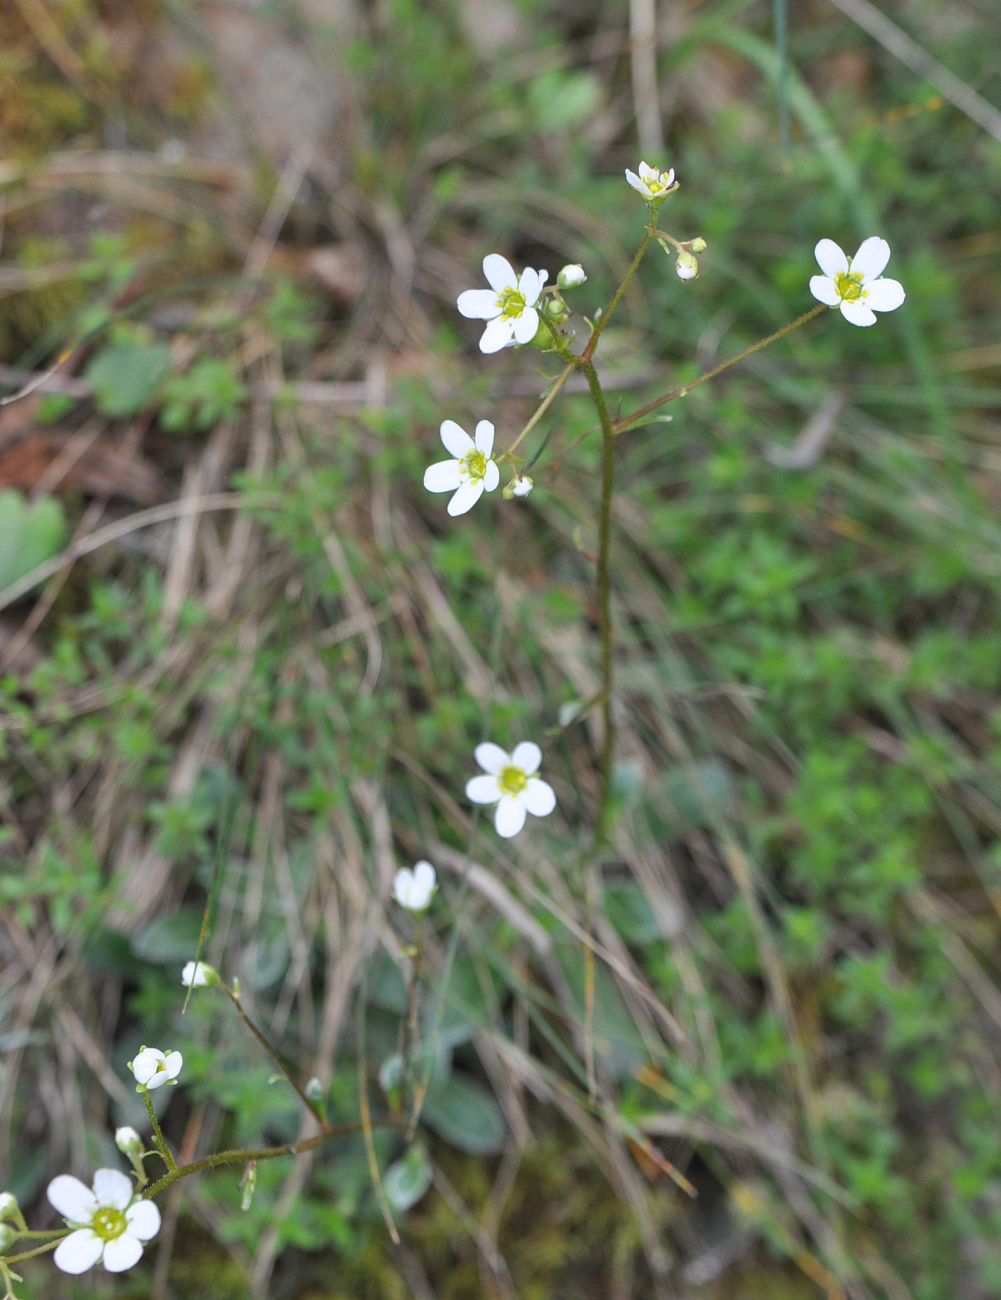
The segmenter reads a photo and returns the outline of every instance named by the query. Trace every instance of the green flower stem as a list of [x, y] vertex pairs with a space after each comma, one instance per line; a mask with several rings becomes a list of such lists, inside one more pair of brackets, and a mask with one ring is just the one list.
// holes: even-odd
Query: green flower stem
[[[333, 1138], [357, 1133], [364, 1127], [360, 1122], [335, 1126], [327, 1126], [323, 1132], [312, 1137], [293, 1143], [261, 1149], [235, 1149], [214, 1153], [174, 1169], [147, 1187], [143, 1193], [143, 1199], [152, 1199], [181, 1179], [196, 1173], [232, 1164], [244, 1164], [304, 1153], [316, 1149]], [[400, 1127], [399, 1121], [391, 1118], [372, 1120], [373, 1127], [377, 1124], [382, 1127]]]
[[600, 791], [596, 843], [600, 843], [607, 839], [611, 826], [615, 735], [613, 715], [613, 690], [614, 668], [610, 570], [611, 528], [615, 465], [615, 435], [604, 393], [593, 364], [586, 352], [575, 361], [585, 377], [602, 428], [601, 491], [599, 513], [599, 545], [596, 584], [596, 595], [599, 618], [600, 658], [602, 689], [600, 694], [603, 722], [603, 737], [600, 761]]
[[154, 1142], [157, 1150], [170, 1172], [176, 1172], [177, 1166], [160, 1126], [149, 1090], [143, 1087], [141, 1093], [151, 1125]]
[[502, 454], [506, 457], [511, 457], [524, 439], [532, 430], [546, 413], [576, 368], [576, 359], [567, 363], [562, 373], [558, 376], [534, 413], [519, 433], [510, 447]]
[[653, 213], [645, 230], [643, 238], [623, 279], [615, 292], [611, 301], [593, 328], [592, 333], [580, 359], [589, 362], [593, 356], [600, 336], [625, 293], [650, 245], [657, 233], [657, 214]]
[[8, 1255], [1, 1257], [6, 1266], [14, 1265], [56, 1249], [62, 1239], [69, 1235], [70, 1228], [60, 1232], [57, 1238], [28, 1251], [13, 1255]]
[[785, 326], [748, 347], [738, 354], [701, 375], [691, 382], [671, 391], [612, 424], [612, 434], [618, 435], [628, 430], [646, 417], [670, 402], [686, 395], [703, 384], [708, 382], [748, 357], [764, 349], [830, 309], [823, 303], [817, 305]]
[[326, 1132], [328, 1127], [317, 1104], [309, 1098], [288, 1067], [278, 1051], [245, 1012], [239, 996], [230, 989], [224, 982], [220, 982], [220, 987], [229, 999], [247, 1029], [275, 1064], [311, 1114]]

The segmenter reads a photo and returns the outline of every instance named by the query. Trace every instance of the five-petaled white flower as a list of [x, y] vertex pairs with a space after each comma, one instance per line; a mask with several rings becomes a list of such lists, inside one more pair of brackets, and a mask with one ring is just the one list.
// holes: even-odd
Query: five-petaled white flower
[[210, 965], [204, 962], [188, 961], [182, 971], [182, 984], [186, 987], [203, 987], [216, 985], [219, 981], [217, 971]]
[[639, 174], [629, 169], [624, 170], [627, 183], [644, 196], [647, 201], [659, 201], [665, 198], [677, 185], [673, 168], [662, 172], [656, 167], [649, 166], [645, 161], [641, 161], [638, 170]]
[[160, 1049], [144, 1047], [129, 1065], [138, 1085], [150, 1091], [174, 1081], [179, 1074], [183, 1064], [182, 1054], [176, 1050], [165, 1054]]
[[116, 1169], [100, 1169], [95, 1172], [92, 1190], [74, 1176], [60, 1175], [51, 1181], [47, 1190], [48, 1200], [74, 1230], [59, 1243], [53, 1258], [57, 1267], [68, 1274], [82, 1274], [100, 1261], [108, 1272], [121, 1272], [131, 1268], [139, 1261], [145, 1244], [157, 1235], [161, 1221], [159, 1210], [153, 1202], [137, 1197], [131, 1179]]
[[486, 774], [473, 777], [466, 785], [466, 797], [476, 804], [496, 804], [495, 829], [502, 838], [511, 838], [524, 827], [527, 812], [542, 818], [552, 812], [556, 802], [552, 788], [537, 776], [542, 757], [539, 746], [531, 742], [522, 742], [509, 754], [493, 743], [479, 744], [475, 751], [475, 759]]
[[433, 464], [424, 472], [424, 486], [429, 492], [454, 492], [447, 508], [450, 516], [465, 514], [478, 500], [484, 491], [491, 492], [498, 486], [500, 474], [497, 464], [491, 457], [494, 439], [494, 425], [483, 419], [476, 424], [475, 441], [453, 420], [445, 420], [440, 427], [441, 441], [454, 458]]
[[429, 907], [436, 888], [436, 875], [434, 867], [425, 859], [416, 863], [413, 869], [403, 868], [396, 872], [393, 883], [393, 898], [404, 908], [415, 913], [423, 912]]
[[874, 236], [863, 241], [854, 257], [849, 259], [840, 247], [830, 239], [823, 239], [816, 244], [815, 255], [823, 274], [813, 276], [810, 281], [811, 294], [821, 302], [832, 307], [839, 307], [844, 318], [855, 326], [872, 326], [876, 321], [875, 313], [895, 310], [905, 301], [905, 293], [899, 281], [880, 277], [890, 258], [890, 246], [882, 238]]
[[510, 263], [500, 254], [490, 254], [483, 259], [483, 272], [490, 286], [490, 290], [468, 290], [460, 294], [457, 301], [458, 310], [465, 318], [489, 321], [480, 341], [480, 350], [487, 354], [496, 352], [507, 346], [530, 344], [538, 329], [539, 317], [536, 305], [547, 279], [547, 271], [527, 268], [518, 277]]

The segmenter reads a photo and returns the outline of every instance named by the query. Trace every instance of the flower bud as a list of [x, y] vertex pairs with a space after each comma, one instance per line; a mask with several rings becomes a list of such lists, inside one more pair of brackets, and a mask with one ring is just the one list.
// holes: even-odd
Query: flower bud
[[324, 1090], [318, 1077], [312, 1076], [306, 1083], [304, 1087], [305, 1096], [311, 1101], [319, 1101], [323, 1099], [324, 1095]]
[[586, 282], [588, 278], [581, 264], [568, 264], [559, 271], [557, 278], [557, 286], [562, 290], [570, 289], [578, 287]]
[[569, 310], [564, 299], [558, 295], [550, 298], [546, 304], [544, 310], [547, 317], [552, 320], [558, 323], [563, 321], [569, 314]]
[[216, 986], [220, 983], [218, 973], [213, 966], [201, 961], [197, 962], [190, 961], [184, 965], [182, 973], [182, 984], [186, 987], [209, 987]]
[[555, 346], [555, 337], [553, 331], [544, 319], [540, 316], [538, 328], [535, 335], [530, 342], [529, 346], [542, 351], [552, 350]]
[[20, 1214], [20, 1210], [18, 1202], [15, 1196], [11, 1192], [4, 1191], [0, 1196], [0, 1223], [4, 1223], [8, 1220], [15, 1220], [19, 1218]]
[[688, 246], [691, 251], [696, 254], [703, 253], [707, 247], [707, 243], [705, 239], [701, 237], [697, 237], [689, 242]]
[[144, 1147], [141, 1137], [135, 1129], [129, 1126], [125, 1126], [117, 1129], [115, 1133], [115, 1144], [119, 1151], [130, 1158], [142, 1154]]
[[679, 278], [683, 280], [690, 280], [699, 276], [699, 265], [697, 257], [685, 250], [678, 253], [675, 270]]
[[6, 1254], [18, 1239], [18, 1234], [15, 1228], [6, 1223], [0, 1223], [0, 1255]]
[[523, 498], [528, 496], [534, 487], [533, 479], [527, 475], [521, 475], [513, 480], [510, 486], [512, 495], [517, 498]]

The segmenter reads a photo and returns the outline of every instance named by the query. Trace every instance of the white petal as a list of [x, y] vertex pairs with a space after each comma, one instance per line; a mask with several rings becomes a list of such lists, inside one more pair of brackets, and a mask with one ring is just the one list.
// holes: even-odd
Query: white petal
[[668, 188], [674, 185], [675, 181], [675, 170], [672, 168], [662, 175], [662, 184]]
[[470, 779], [467, 783], [465, 792], [468, 799], [472, 802], [478, 804], [492, 804], [497, 802], [501, 796], [501, 794], [496, 777], [492, 775], [480, 775]]
[[863, 327], [875, 324], [877, 318], [868, 306], [861, 300], [854, 301], [842, 301], [839, 307], [844, 318], [854, 325]]
[[128, 1207], [134, 1197], [134, 1188], [131, 1179], [120, 1170], [103, 1168], [96, 1171], [93, 1182], [93, 1192], [99, 1206], [103, 1208], [110, 1207], [123, 1211]]
[[401, 906], [409, 907], [412, 895], [413, 885], [413, 872], [408, 868], [402, 868], [396, 872], [393, 882], [393, 897]]
[[182, 984], [186, 987], [205, 987], [208, 983], [206, 963], [190, 961], [185, 964], [182, 973]]
[[534, 774], [540, 766], [542, 756], [540, 747], [533, 742], [521, 742], [515, 748], [511, 756], [511, 764], [520, 769], [528, 776]]
[[425, 860], [420, 860], [415, 865], [413, 873], [415, 882], [420, 890], [429, 891], [434, 889], [436, 882], [436, 872], [431, 863]]
[[829, 306], [837, 306], [841, 300], [834, 281], [826, 276], [816, 275], [810, 278], [809, 287], [812, 295], [821, 302]]
[[93, 1192], [85, 1184], [75, 1177], [61, 1174], [50, 1182], [47, 1189], [47, 1197], [51, 1205], [66, 1219], [72, 1223], [89, 1223], [99, 1207]]
[[509, 764], [511, 760], [507, 752], [497, 745], [491, 742], [485, 742], [476, 746], [474, 757], [481, 768], [487, 773], [497, 773], [503, 767]]
[[625, 176], [629, 185], [646, 197], [650, 198], [650, 193], [648, 188], [636, 173], [626, 168]]
[[495, 434], [494, 426], [490, 421], [482, 420], [477, 423], [475, 431], [475, 448], [488, 457], [492, 454]]
[[468, 290], [461, 293], [457, 300], [457, 306], [460, 314], [468, 319], [491, 319], [501, 313], [497, 295], [493, 290]]
[[164, 1059], [162, 1052], [157, 1049], [142, 1049], [132, 1063], [134, 1077], [139, 1084], [147, 1085], [155, 1075], [159, 1065]]
[[539, 318], [538, 313], [534, 308], [528, 307], [513, 321], [513, 333], [515, 341], [521, 346], [531, 342], [538, 330]]
[[133, 1267], [141, 1258], [143, 1251], [142, 1244], [138, 1238], [127, 1232], [105, 1244], [103, 1259], [104, 1268], [110, 1272], [123, 1272]]
[[483, 480], [466, 480], [455, 492], [448, 503], [447, 512], [450, 516], [456, 517], [467, 513], [478, 501], [484, 490]]
[[502, 838], [510, 838], [516, 835], [523, 828], [526, 818], [526, 809], [521, 799], [506, 794], [501, 799], [497, 806], [495, 814], [495, 829]]
[[488, 493], [494, 491], [498, 485], [500, 474], [499, 469], [495, 461], [490, 460], [487, 465], [484, 475], [483, 481], [485, 489]]
[[525, 806], [528, 812], [535, 816], [541, 817], [549, 815], [555, 807], [556, 801], [554, 792], [548, 783], [538, 778], [533, 777], [529, 780], [522, 797]]
[[545, 281], [545, 275], [530, 267], [524, 270], [521, 276], [519, 284], [519, 290], [523, 296], [528, 307], [534, 306], [538, 299]]
[[440, 426], [440, 438], [447, 451], [454, 457], [461, 458], [474, 450], [474, 442], [467, 432], [453, 420], [444, 420]]
[[175, 1079], [179, 1074], [183, 1065], [183, 1055], [178, 1051], [171, 1051], [165, 1058], [165, 1069], [168, 1079]]
[[483, 271], [488, 283], [495, 292], [499, 295], [504, 289], [517, 288], [517, 277], [513, 268], [506, 258], [498, 254], [490, 254], [483, 259]]
[[815, 247], [815, 257], [824, 275], [832, 279], [839, 274], [848, 270], [848, 260], [846, 255], [840, 247], [833, 241], [829, 239], [821, 239]]
[[898, 281], [886, 277], [865, 283], [866, 295], [864, 299], [865, 305], [874, 311], [891, 311], [897, 309], [904, 301], [906, 296], [903, 287]]
[[486, 354], [492, 354], [500, 350], [509, 344], [512, 336], [514, 323], [511, 319], [498, 316], [488, 324], [480, 340], [479, 346], [481, 351]]
[[459, 462], [455, 459], [434, 463], [425, 472], [423, 482], [425, 489], [432, 492], [454, 491], [462, 484], [462, 478]]
[[864, 281], [875, 279], [881, 275], [890, 258], [890, 248], [887, 242], [881, 238], [873, 236], [863, 241], [851, 263], [851, 269], [853, 273], [861, 273]]
[[651, 179], [655, 180], [659, 179], [659, 172], [657, 168], [649, 165], [644, 161], [641, 161], [638, 168], [640, 177], [645, 181]]
[[89, 1229], [82, 1229], [72, 1233], [61, 1241], [54, 1253], [53, 1261], [60, 1270], [70, 1274], [81, 1274], [95, 1265], [101, 1257], [104, 1247], [102, 1239]]
[[141, 1241], [148, 1241], [157, 1235], [161, 1225], [161, 1218], [159, 1210], [155, 1203], [149, 1200], [138, 1200], [127, 1209], [125, 1214], [129, 1234], [137, 1238]]

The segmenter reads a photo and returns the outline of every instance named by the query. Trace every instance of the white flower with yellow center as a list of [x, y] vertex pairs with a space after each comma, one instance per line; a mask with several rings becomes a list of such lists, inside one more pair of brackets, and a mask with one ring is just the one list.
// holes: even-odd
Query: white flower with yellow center
[[637, 173], [629, 169], [625, 169], [625, 176], [629, 185], [640, 193], [649, 202], [658, 202], [662, 200], [678, 186], [673, 168], [662, 172], [656, 167], [649, 166], [645, 161], [641, 161]]
[[154, 1090], [166, 1084], [174, 1082], [179, 1074], [183, 1064], [182, 1053], [175, 1051], [165, 1053], [161, 1050], [144, 1046], [136, 1057], [128, 1064], [139, 1086], [148, 1090]]
[[823, 239], [816, 244], [815, 255], [823, 274], [811, 277], [809, 288], [814, 297], [830, 307], [839, 307], [844, 318], [854, 325], [866, 327], [876, 323], [876, 313], [895, 310], [904, 302], [906, 294], [898, 280], [880, 277], [890, 258], [890, 247], [884, 239], [874, 236], [863, 241], [854, 257], [850, 259], [833, 240]]
[[393, 898], [401, 906], [414, 913], [424, 912], [429, 907], [436, 889], [436, 875], [434, 867], [425, 859], [415, 863], [414, 869], [404, 868], [396, 872], [393, 883]]
[[539, 746], [531, 742], [521, 742], [510, 755], [495, 744], [487, 742], [476, 746], [475, 759], [486, 774], [473, 777], [466, 785], [466, 797], [476, 804], [496, 804], [494, 822], [497, 833], [504, 838], [514, 837], [524, 826], [527, 812], [542, 818], [552, 812], [556, 802], [552, 788], [537, 776], [542, 756]]
[[100, 1261], [108, 1272], [121, 1272], [131, 1268], [140, 1260], [145, 1244], [157, 1235], [161, 1221], [159, 1210], [153, 1202], [137, 1197], [131, 1180], [122, 1172], [112, 1169], [100, 1169], [95, 1172], [92, 1189], [73, 1176], [61, 1175], [52, 1180], [47, 1189], [48, 1200], [74, 1230], [58, 1244], [53, 1259], [57, 1267], [68, 1274], [82, 1274]]
[[539, 317], [536, 305], [547, 279], [547, 271], [527, 268], [518, 277], [510, 263], [500, 254], [491, 254], [483, 259], [483, 272], [491, 289], [463, 291], [456, 302], [459, 311], [465, 318], [489, 321], [480, 341], [480, 350], [488, 354], [496, 352], [507, 346], [530, 344], [538, 329]]
[[484, 491], [491, 492], [498, 486], [500, 475], [498, 466], [491, 456], [494, 439], [494, 425], [485, 419], [477, 422], [474, 440], [455, 421], [445, 420], [440, 427], [441, 441], [453, 458], [438, 462], [426, 469], [423, 482], [426, 489], [432, 492], [454, 492], [447, 509], [450, 516], [463, 515], [474, 506]]

